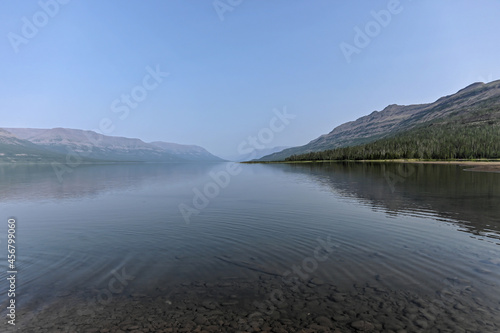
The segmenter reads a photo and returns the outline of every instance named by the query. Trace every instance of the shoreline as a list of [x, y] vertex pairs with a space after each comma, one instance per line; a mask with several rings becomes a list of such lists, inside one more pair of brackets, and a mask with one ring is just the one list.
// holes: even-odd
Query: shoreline
[[396, 159], [392, 160], [319, 160], [315, 161], [311, 160], [305, 161], [256, 161], [240, 162], [246, 164], [290, 164], [313, 163], [324, 163], [347, 162], [351, 162], [364, 163], [368, 162], [389, 163], [397, 163], [420, 164], [454, 165], [469, 167], [472, 167], [464, 169], [464, 171], [485, 172], [489, 172], [500, 173], [500, 160], [433, 160]]

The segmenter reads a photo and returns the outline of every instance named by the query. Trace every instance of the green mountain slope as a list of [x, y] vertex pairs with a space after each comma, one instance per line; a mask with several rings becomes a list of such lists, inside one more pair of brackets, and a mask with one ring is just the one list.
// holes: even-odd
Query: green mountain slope
[[483, 159], [500, 159], [500, 123], [496, 123], [483, 125], [473, 124], [432, 124], [426, 127], [416, 129], [387, 138], [381, 139], [371, 143], [361, 145], [338, 148], [331, 150], [289, 156], [285, 161], [328, 160], [366, 160], [389, 159]]
[[445, 125], [455, 123], [454, 127], [460, 122], [479, 125], [484, 125], [484, 121], [492, 117], [496, 119], [496, 114], [500, 108], [500, 80], [487, 83], [475, 83], [452, 95], [443, 97], [433, 103], [407, 106], [391, 105], [380, 112], [376, 111], [355, 121], [349, 122], [339, 126], [329, 133], [318, 138], [303, 146], [287, 149], [280, 152], [263, 157], [260, 161], [269, 161], [284, 160], [289, 156], [334, 149], [340, 147], [356, 146], [395, 136], [395, 135], [435, 124]]

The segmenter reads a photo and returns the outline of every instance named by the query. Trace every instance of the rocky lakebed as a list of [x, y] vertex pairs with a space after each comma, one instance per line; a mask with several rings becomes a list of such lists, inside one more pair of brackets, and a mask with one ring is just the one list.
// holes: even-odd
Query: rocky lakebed
[[[257, 280], [228, 277], [215, 282], [191, 281], [166, 288], [156, 287], [153, 292], [141, 294], [131, 289], [107, 299], [95, 297], [97, 290], [86, 290], [70, 293], [60, 293], [52, 302], [41, 301], [19, 310], [15, 332], [134, 332], [272, 332], [276, 333], [299, 332], [386, 332], [390, 333], [421, 332], [500, 332], [500, 304], [487, 300], [487, 296], [479, 293], [469, 281], [456, 278], [448, 278], [443, 281], [443, 286], [432, 295], [423, 295], [411, 290], [392, 290], [384, 287], [384, 277], [375, 276], [372, 281], [362, 284], [354, 284], [347, 288], [331, 284], [317, 277], [293, 285], [284, 283], [282, 277], [269, 274], [259, 274]], [[89, 300], [88, 294], [95, 295]]]

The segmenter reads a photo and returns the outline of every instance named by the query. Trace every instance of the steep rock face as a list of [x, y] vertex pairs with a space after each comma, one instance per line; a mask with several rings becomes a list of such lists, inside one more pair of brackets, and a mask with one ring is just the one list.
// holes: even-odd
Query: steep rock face
[[486, 84], [482, 83], [474, 83], [452, 95], [443, 97], [432, 103], [405, 106], [393, 104], [388, 106], [381, 111], [375, 111], [368, 115], [353, 121], [345, 123], [337, 127], [327, 134], [323, 135], [303, 146], [286, 149], [280, 152], [265, 156], [260, 161], [266, 161], [281, 160], [292, 155], [331, 149], [338, 147], [355, 145], [369, 142], [414, 128], [422, 124], [438, 120], [444, 120], [459, 117], [466, 117], [469, 111], [484, 109], [493, 110], [500, 107], [500, 80]]

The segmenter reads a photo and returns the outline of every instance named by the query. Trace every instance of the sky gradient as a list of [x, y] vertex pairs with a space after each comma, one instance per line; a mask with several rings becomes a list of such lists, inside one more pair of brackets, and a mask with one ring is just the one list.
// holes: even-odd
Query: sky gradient
[[[411, 104], [431, 102], [477, 81], [487, 82], [500, 78], [500, 19], [500, 2], [495, 0], [475, 1], [448, 0], [355, 1], [303, 0], [247, 1], [230, 0], [204, 1], [128, 1], [66, 0], [16, 1], [0, 0], [0, 127], [69, 128], [96, 130], [108, 135], [140, 138], [147, 142], [160, 141], [201, 145], [218, 156], [235, 156], [240, 143], [270, 126], [276, 110], [285, 110], [295, 116], [283, 130], [276, 132], [267, 146], [301, 146], [341, 124], [393, 104]], [[346, 57], [345, 45], [352, 46], [350, 55]]]

